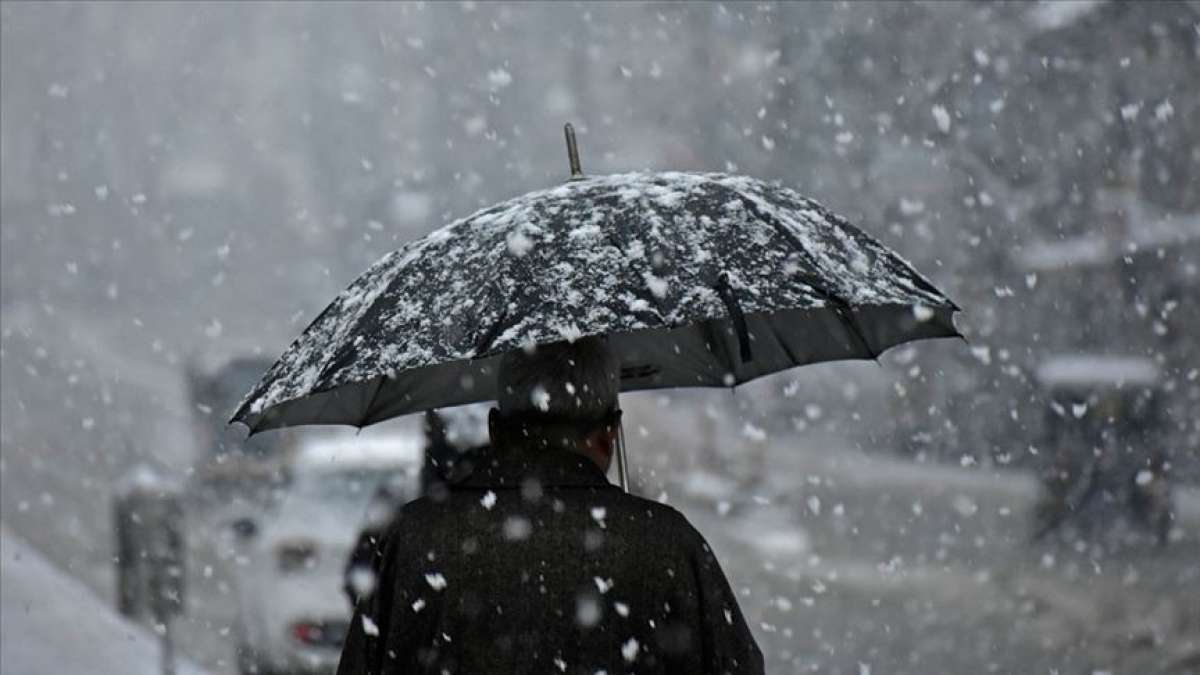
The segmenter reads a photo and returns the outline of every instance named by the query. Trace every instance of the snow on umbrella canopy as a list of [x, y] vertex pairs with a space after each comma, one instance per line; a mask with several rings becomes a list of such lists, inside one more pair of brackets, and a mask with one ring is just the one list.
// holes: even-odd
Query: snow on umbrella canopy
[[951, 319], [957, 307], [899, 256], [825, 208], [787, 188], [744, 177], [713, 173], [665, 172], [586, 177], [508, 200], [455, 222], [382, 258], [339, 295], [286, 351], [243, 402], [233, 419], [256, 431], [303, 424], [348, 424], [360, 427], [416, 411], [495, 399], [498, 358], [510, 350], [604, 334], [622, 361], [622, 391], [694, 386], [731, 386], [784, 369], [821, 361], [873, 357], [892, 346], [915, 339], [958, 336]]

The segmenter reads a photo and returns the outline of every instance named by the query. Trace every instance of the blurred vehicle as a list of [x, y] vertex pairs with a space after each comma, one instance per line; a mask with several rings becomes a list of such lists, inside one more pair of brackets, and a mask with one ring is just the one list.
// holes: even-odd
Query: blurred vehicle
[[232, 526], [241, 529], [242, 553], [234, 566], [238, 601], [235, 629], [239, 671], [245, 673], [332, 672], [336, 665], [352, 611], [342, 591], [342, 576], [346, 560], [367, 514], [370, 499], [383, 486], [399, 498], [417, 496], [421, 464], [419, 435], [306, 437], [294, 450], [277, 502], [259, 517], [238, 519]]
[[196, 461], [189, 491], [200, 506], [226, 507], [232, 501], [247, 500], [263, 504], [268, 500], [271, 486], [279, 480], [279, 471], [293, 449], [295, 434], [286, 430], [267, 432], [248, 437], [245, 429], [229, 425], [228, 420], [243, 395], [272, 364], [269, 360], [253, 357], [242, 357], [232, 359], [213, 369], [205, 369], [198, 363], [190, 363], [184, 374], [190, 403], [192, 429], [191, 434], [196, 444]]
[[1136, 530], [1150, 531], [1159, 544], [1167, 543], [1171, 514], [1168, 458], [1161, 430], [1162, 414], [1157, 388], [1161, 373], [1152, 359], [1131, 356], [1075, 355], [1052, 357], [1041, 364], [1036, 375], [1051, 400], [1044, 420], [1044, 443], [1053, 456], [1051, 468], [1043, 477], [1043, 495], [1034, 511], [1037, 538], [1068, 525], [1073, 535], [1086, 540], [1115, 543], [1136, 538]]

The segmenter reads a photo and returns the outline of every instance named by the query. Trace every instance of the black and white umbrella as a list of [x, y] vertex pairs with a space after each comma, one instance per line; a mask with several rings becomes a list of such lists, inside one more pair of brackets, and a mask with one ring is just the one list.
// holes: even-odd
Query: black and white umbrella
[[562, 185], [524, 195], [479, 211], [385, 256], [356, 280], [319, 315], [264, 376], [232, 418], [255, 431], [304, 424], [346, 424], [360, 427], [417, 411], [495, 399], [495, 373], [499, 357], [510, 350], [604, 334], [621, 359], [622, 391], [691, 386], [728, 387], [788, 368], [821, 361], [875, 357], [889, 347], [915, 339], [958, 336], [951, 318], [958, 307], [895, 253], [823, 206], [784, 187], [741, 176], [678, 172], [581, 176], [569, 128], [573, 178]]

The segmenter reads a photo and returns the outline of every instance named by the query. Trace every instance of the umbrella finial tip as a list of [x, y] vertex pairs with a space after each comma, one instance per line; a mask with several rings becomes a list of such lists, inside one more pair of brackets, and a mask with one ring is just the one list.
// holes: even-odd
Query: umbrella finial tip
[[570, 179], [575, 180], [583, 178], [574, 128], [571, 123], [564, 124], [564, 133], [566, 141], [570, 171]]

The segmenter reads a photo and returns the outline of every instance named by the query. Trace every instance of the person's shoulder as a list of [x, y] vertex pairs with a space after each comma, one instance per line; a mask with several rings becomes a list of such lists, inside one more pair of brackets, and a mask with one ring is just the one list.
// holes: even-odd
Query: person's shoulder
[[449, 489], [408, 501], [398, 507], [394, 512], [389, 530], [409, 527], [421, 529], [427, 529], [432, 525], [446, 519], [456, 520], [460, 518], [465, 509], [469, 508], [473, 503], [477, 504], [480, 498], [487, 491], [468, 489]]
[[622, 509], [629, 513], [645, 515], [643, 522], [661, 533], [665, 537], [674, 539], [675, 543], [690, 546], [704, 546], [704, 539], [682, 512], [667, 503], [630, 494], [621, 493]]
[[395, 510], [390, 521], [384, 530], [388, 538], [405, 537], [412, 533], [420, 532], [428, 528], [437, 517], [440, 512], [445, 510], [442, 503], [427, 496], [423, 496], [405, 503]]

